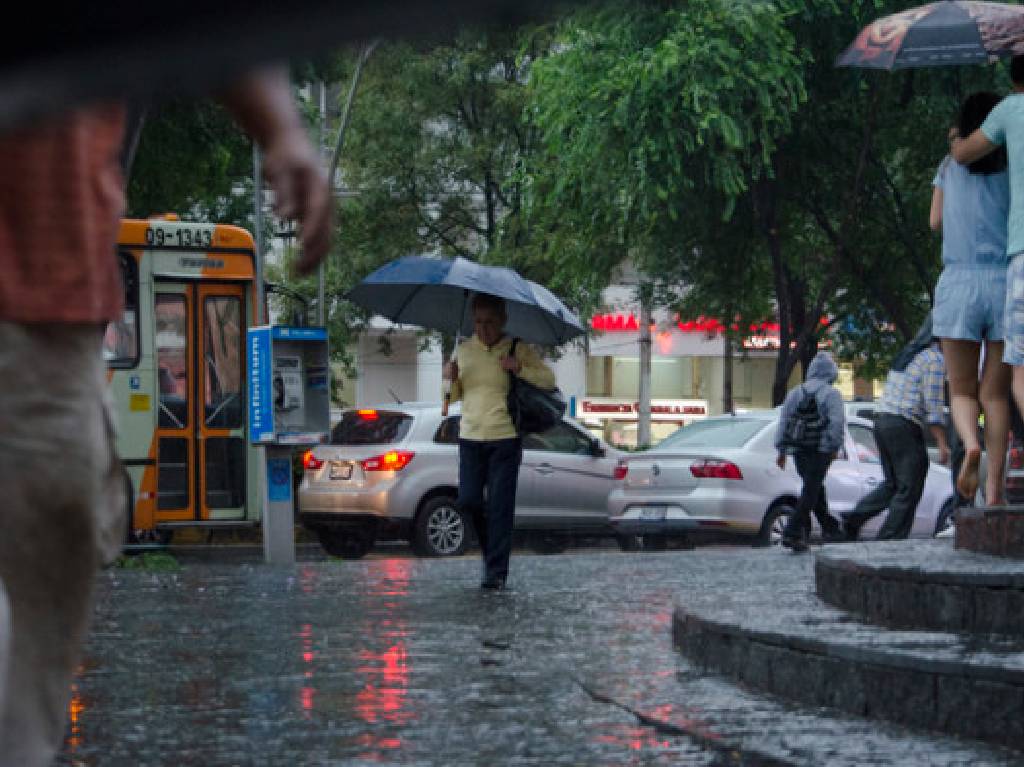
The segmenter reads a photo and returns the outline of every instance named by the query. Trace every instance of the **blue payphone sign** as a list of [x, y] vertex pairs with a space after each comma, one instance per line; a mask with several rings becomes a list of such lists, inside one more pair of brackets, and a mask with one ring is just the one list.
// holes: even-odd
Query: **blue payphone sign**
[[303, 445], [321, 443], [328, 435], [330, 401], [328, 339], [325, 328], [275, 326], [249, 328], [247, 336], [249, 399], [249, 440], [254, 444]]
[[248, 331], [249, 357], [250, 410], [249, 414], [250, 442], [258, 444], [272, 442], [275, 436], [275, 431], [273, 418], [272, 361], [271, 336], [272, 327], [264, 327], [252, 328]]

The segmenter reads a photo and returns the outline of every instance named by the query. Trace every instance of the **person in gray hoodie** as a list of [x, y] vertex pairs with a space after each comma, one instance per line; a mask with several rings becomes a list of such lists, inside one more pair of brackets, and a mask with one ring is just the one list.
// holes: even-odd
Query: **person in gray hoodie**
[[[828, 513], [824, 487], [824, 482], [829, 466], [843, 446], [845, 429], [845, 413], [841, 395], [833, 385], [838, 376], [838, 367], [828, 352], [819, 351], [808, 367], [805, 382], [789, 392], [783, 404], [775, 442], [778, 453], [777, 464], [780, 469], [785, 469], [787, 454], [793, 455], [797, 471], [803, 482], [800, 498], [784, 530], [782, 544], [796, 552], [806, 550], [812, 509], [821, 527], [824, 540], [839, 540], [842, 535], [839, 521]], [[807, 440], [795, 441], [792, 434], [787, 434], [787, 427], [807, 398], [813, 398], [817, 408], [817, 423], [811, 427], [816, 437], [810, 445]]]

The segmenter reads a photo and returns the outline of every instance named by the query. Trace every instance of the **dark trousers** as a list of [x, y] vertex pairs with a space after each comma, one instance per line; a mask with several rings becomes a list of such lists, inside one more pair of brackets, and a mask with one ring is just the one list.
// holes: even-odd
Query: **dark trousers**
[[784, 531], [786, 537], [805, 537], [811, 528], [810, 515], [813, 510], [823, 533], [838, 532], [840, 523], [828, 513], [824, 484], [825, 477], [832, 459], [830, 454], [810, 451], [799, 451], [793, 455], [797, 471], [803, 482], [801, 494], [798, 500], [795, 512], [788, 521]]
[[847, 525], [857, 528], [889, 507], [889, 514], [878, 535], [878, 539], [906, 539], [910, 535], [917, 506], [922, 495], [929, 465], [929, 460], [922, 429], [917, 423], [898, 415], [883, 413], [876, 418], [874, 432], [880, 455], [884, 477], [883, 483], [862, 499], [847, 517]]
[[512, 544], [516, 490], [522, 454], [521, 440], [516, 438], [489, 441], [459, 440], [459, 507], [473, 522], [481, 548], [485, 579], [503, 579], [507, 577]]

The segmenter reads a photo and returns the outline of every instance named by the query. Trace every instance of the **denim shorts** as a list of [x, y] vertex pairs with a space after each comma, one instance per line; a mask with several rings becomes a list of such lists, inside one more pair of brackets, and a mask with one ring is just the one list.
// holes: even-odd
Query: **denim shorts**
[[1004, 316], [1007, 299], [1007, 270], [1005, 264], [994, 265], [949, 265], [943, 270], [936, 287], [933, 311], [933, 335], [939, 338], [980, 342], [984, 340], [1001, 342], [1004, 338]]
[[1024, 366], [1024, 253], [1012, 256], [1007, 274], [1004, 324], [1006, 329], [1003, 362], [1015, 366]]

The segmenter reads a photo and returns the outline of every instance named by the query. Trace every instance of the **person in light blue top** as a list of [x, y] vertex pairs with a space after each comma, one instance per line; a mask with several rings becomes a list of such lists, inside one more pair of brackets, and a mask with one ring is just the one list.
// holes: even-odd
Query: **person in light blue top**
[[[965, 164], [972, 163], [994, 152], [1001, 146], [1006, 146], [1009, 165], [1010, 199], [1007, 251], [1010, 259], [1006, 279], [1006, 297], [1004, 317], [1004, 361], [1012, 366], [1012, 390], [1019, 409], [1024, 403], [1024, 55], [1013, 56], [1010, 67], [1012, 92], [993, 109], [980, 128], [967, 135], [961, 134], [951, 143], [951, 154], [958, 163]], [[986, 415], [986, 435], [991, 428]]]
[[[989, 455], [1006, 455], [1009, 415], [1010, 367], [1003, 362], [1007, 261], [1007, 225], [1010, 201], [1006, 151], [998, 150], [964, 167], [946, 156], [935, 178], [930, 218], [931, 229], [943, 231], [942, 253], [944, 268], [936, 287], [933, 314], [933, 335], [940, 339], [949, 384], [952, 419], [963, 444], [964, 456], [956, 488], [964, 497], [973, 498], [977, 490], [981, 451], [977, 423], [983, 409], [988, 426], [984, 436]], [[978, 129], [1001, 100], [995, 93], [974, 93], [964, 102], [950, 136], [969, 135]], [[1002, 462], [994, 462], [986, 477], [986, 498], [991, 505], [1003, 501], [1004, 474]], [[978, 373], [982, 344], [985, 351], [980, 383]]]

